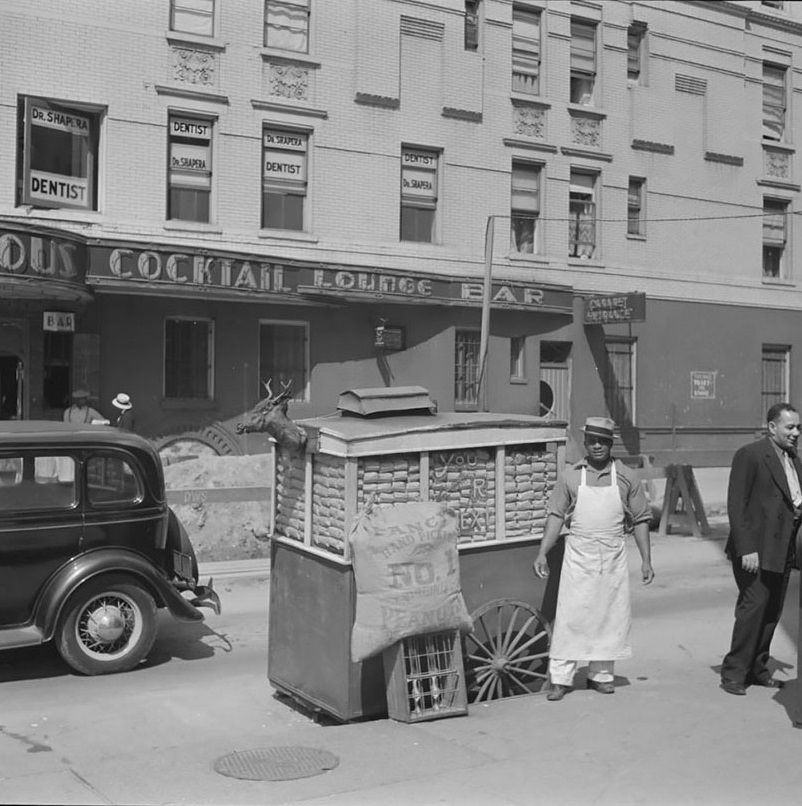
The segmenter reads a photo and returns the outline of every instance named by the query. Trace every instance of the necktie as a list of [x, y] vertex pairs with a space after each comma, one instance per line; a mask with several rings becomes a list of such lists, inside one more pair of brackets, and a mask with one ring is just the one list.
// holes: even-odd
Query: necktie
[[783, 451], [784, 468], [790, 491], [793, 504], [796, 508], [802, 504], [802, 491], [796, 470], [788, 453]]

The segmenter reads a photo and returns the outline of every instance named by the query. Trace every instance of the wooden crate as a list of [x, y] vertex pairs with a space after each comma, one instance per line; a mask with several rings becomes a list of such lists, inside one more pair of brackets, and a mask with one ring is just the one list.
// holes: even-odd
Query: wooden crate
[[388, 716], [395, 720], [409, 723], [468, 714], [466, 689], [460, 637], [458, 631], [446, 631], [413, 636], [398, 642], [385, 651], [383, 658], [385, 674]]

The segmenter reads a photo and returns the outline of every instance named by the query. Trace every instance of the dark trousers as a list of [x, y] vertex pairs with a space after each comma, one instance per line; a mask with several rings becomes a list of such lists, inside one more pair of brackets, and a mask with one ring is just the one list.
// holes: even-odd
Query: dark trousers
[[781, 615], [790, 572], [791, 562], [787, 564], [785, 572], [772, 572], [761, 569], [755, 574], [743, 570], [740, 557], [735, 557], [732, 562], [734, 576], [739, 592], [735, 609], [735, 617], [730, 650], [723, 660], [721, 671], [721, 679], [743, 683], [764, 679], [770, 676], [768, 665], [770, 654], [770, 644]]

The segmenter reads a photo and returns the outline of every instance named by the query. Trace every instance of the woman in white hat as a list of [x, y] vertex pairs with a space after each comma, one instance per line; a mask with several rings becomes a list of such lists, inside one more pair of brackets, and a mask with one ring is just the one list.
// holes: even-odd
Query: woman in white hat
[[125, 393], [118, 393], [116, 397], [112, 400], [112, 405], [118, 409], [120, 413], [114, 424], [118, 428], [128, 431], [134, 431], [134, 426], [133, 405], [129, 395]]

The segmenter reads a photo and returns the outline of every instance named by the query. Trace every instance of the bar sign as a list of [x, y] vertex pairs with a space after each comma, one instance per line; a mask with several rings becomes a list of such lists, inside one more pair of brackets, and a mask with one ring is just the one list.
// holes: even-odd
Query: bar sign
[[43, 330], [54, 332], [75, 332], [75, 314], [71, 312], [44, 311], [43, 316]]

